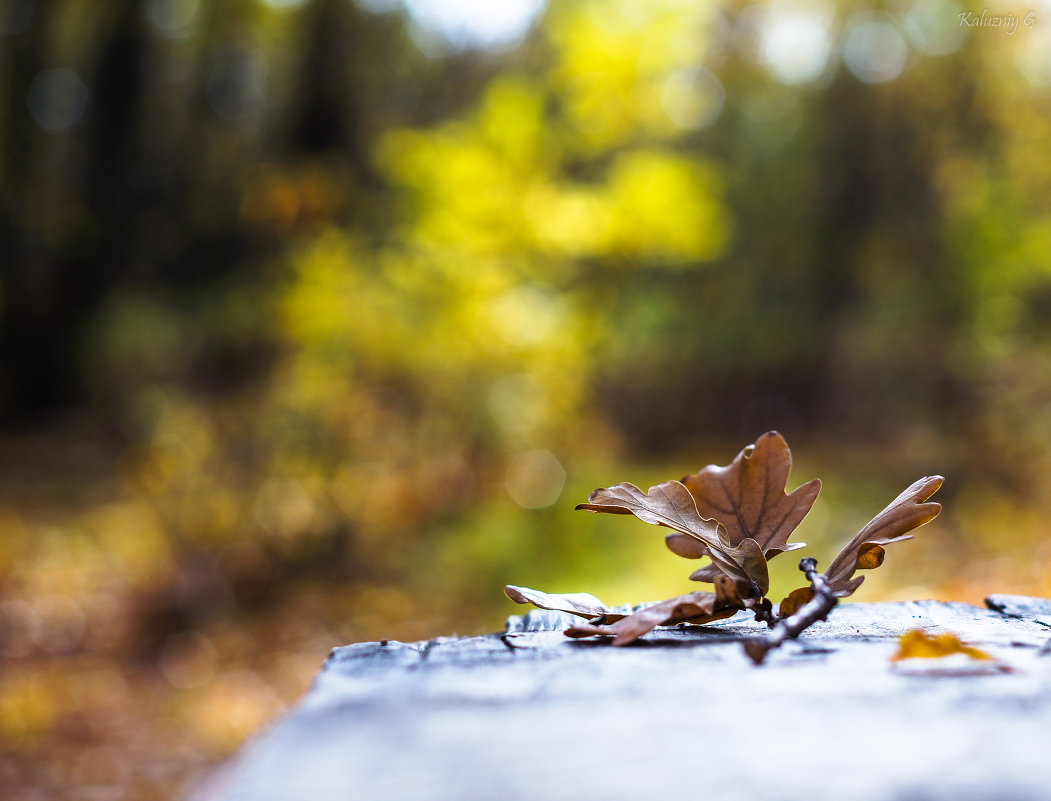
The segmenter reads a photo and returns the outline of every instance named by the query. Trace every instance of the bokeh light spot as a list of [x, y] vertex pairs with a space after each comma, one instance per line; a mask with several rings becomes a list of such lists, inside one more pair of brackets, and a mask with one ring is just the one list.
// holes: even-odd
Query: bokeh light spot
[[545, 450], [534, 450], [521, 453], [514, 457], [508, 468], [505, 480], [505, 486], [509, 494], [516, 503], [527, 509], [548, 507], [555, 503], [561, 495], [565, 483], [566, 473], [561, 463], [553, 454]]
[[891, 81], [900, 76], [906, 65], [908, 54], [908, 45], [899, 30], [886, 18], [867, 13], [856, 15], [848, 25], [849, 32], [843, 48], [843, 58], [849, 70], [861, 81], [867, 83], [879, 83]]
[[265, 5], [276, 10], [292, 10], [300, 7], [304, 5], [307, 0], [260, 0]]
[[173, 687], [180, 689], [191, 689], [203, 686], [214, 678], [218, 661], [218, 655], [215, 648], [207, 637], [198, 632], [189, 631], [175, 634], [168, 638], [160, 653], [158, 665], [163, 675]]
[[380, 14], [393, 12], [399, 9], [402, 5], [401, 0], [354, 0], [358, 5], [369, 12]]
[[830, 29], [833, 17], [831, 8], [822, 3], [788, 2], [776, 2], [771, 4], [759, 20], [759, 59], [772, 75], [782, 83], [795, 85], [813, 82], [824, 72], [830, 53]]
[[661, 103], [665, 114], [672, 123], [682, 130], [694, 130], [706, 128], [717, 120], [722, 110], [725, 100], [725, 91], [720, 81], [712, 72], [702, 67], [695, 67], [674, 72], [664, 83], [661, 93]]
[[557, 327], [560, 315], [555, 301], [549, 294], [538, 288], [530, 286], [523, 286], [512, 289], [498, 297], [489, 308], [489, 320], [500, 336], [507, 344], [516, 347], [524, 347], [538, 343], [551, 337]]
[[143, 7], [143, 12], [146, 19], [157, 32], [170, 39], [183, 39], [189, 37], [192, 32], [199, 8], [199, 0], [147, 0]]
[[470, 47], [489, 47], [514, 44], [524, 36], [545, 5], [545, 0], [501, 0], [497, 3], [490, 0], [403, 0], [415, 24], [425, 29], [439, 33], [455, 50]]
[[75, 72], [69, 69], [59, 68], [43, 72], [35, 77], [27, 93], [27, 105], [31, 115], [41, 128], [51, 131], [67, 130], [77, 125], [85, 113], [89, 100], [89, 91], [83, 82]]
[[1051, 85], [1051, 28], [1043, 27], [1030, 31], [1026, 31], [1026, 36], [1018, 45], [1016, 57], [1016, 62], [1019, 69], [1030, 84], [1037, 87], [1045, 87]]
[[962, 45], [967, 35], [967, 27], [959, 24], [959, 15], [964, 9], [954, 0], [915, 0], [905, 17], [904, 26], [909, 39], [916, 48], [925, 54], [935, 56], [946, 55], [957, 51]]
[[0, 657], [9, 658], [18, 658], [27, 656], [33, 652], [35, 634], [40, 625], [39, 616], [29, 603], [20, 599], [0, 600]]
[[545, 422], [547, 409], [547, 393], [542, 383], [529, 373], [518, 373], [499, 378], [493, 384], [488, 397], [489, 409], [494, 419], [504, 430], [512, 432], [526, 432], [536, 428]]
[[209, 105], [218, 116], [231, 121], [241, 120], [253, 116], [260, 110], [266, 94], [267, 68], [263, 56], [252, 48], [241, 48], [228, 51], [216, 60], [206, 80], [205, 91]]
[[37, 616], [37, 624], [32, 631], [32, 636], [37, 646], [44, 652], [58, 654], [75, 649], [83, 638], [86, 626], [86, 617], [79, 603], [74, 599], [65, 595], [47, 595], [36, 600], [33, 606]]

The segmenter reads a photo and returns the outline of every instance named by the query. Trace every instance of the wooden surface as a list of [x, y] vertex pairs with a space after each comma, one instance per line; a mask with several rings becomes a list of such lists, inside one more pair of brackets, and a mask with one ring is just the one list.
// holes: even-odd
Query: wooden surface
[[[959, 603], [918, 602], [845, 605], [756, 668], [742, 652], [740, 640], [764, 629], [744, 614], [708, 626], [657, 630], [633, 646], [616, 649], [602, 642], [566, 640], [560, 632], [568, 617], [546, 611], [509, 619], [507, 635], [439, 639], [418, 643], [361, 643], [335, 649], [299, 707], [244, 750], [199, 796], [222, 801], [439, 799], [516, 801], [520, 799], [789, 799], [986, 800], [1051, 799], [1051, 601], [994, 595], [987, 610]], [[899, 634], [913, 628], [952, 633], [992, 654], [998, 662], [979, 665], [961, 657], [892, 663]]]

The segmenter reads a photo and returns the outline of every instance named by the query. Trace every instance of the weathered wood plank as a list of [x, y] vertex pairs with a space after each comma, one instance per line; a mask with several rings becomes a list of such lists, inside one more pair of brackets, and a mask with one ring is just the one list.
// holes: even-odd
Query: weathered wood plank
[[[569, 617], [543, 611], [510, 620], [506, 634], [418, 643], [362, 643], [335, 649], [299, 708], [245, 750], [208, 797], [232, 801], [410, 799], [602, 799], [680, 798], [831, 799], [1051, 799], [1051, 657], [1041, 650], [1051, 634], [1046, 616], [1051, 602], [1018, 598], [991, 611], [959, 603], [844, 604], [800, 639], [771, 654], [766, 665], [754, 667], [742, 652], [740, 640], [763, 629], [744, 614], [708, 626], [656, 630], [634, 646], [618, 649], [599, 642], [565, 640], [560, 631]], [[890, 662], [899, 634], [911, 628], [950, 632], [989, 651], [1014, 671], [977, 676], [911, 675]]]

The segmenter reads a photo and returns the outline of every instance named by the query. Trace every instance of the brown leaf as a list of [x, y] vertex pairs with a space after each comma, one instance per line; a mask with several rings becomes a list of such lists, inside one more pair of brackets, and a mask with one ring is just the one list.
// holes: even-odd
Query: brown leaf
[[700, 514], [718, 520], [727, 530], [731, 544], [737, 544], [745, 538], [755, 539], [766, 551], [786, 551], [787, 539], [809, 511], [820, 492], [821, 482], [817, 478], [800, 486], [790, 494], [785, 491], [792, 464], [791, 452], [783, 437], [775, 430], [758, 437], [755, 443], [743, 449], [729, 466], [710, 465], [696, 473], [685, 477], [682, 481], [695, 500]]
[[621, 483], [609, 488], [598, 488], [591, 493], [587, 502], [576, 506], [576, 510], [621, 514], [632, 514], [647, 523], [668, 527], [689, 537], [709, 545], [720, 545], [720, 525], [716, 520], [706, 519], [699, 515], [694, 499], [680, 482], [671, 480], [650, 488], [647, 494], [631, 483]]
[[586, 618], [602, 616], [608, 621], [618, 620], [625, 615], [614, 613], [597, 598], [587, 593], [557, 594], [550, 594], [528, 588], [508, 584], [504, 589], [505, 595], [512, 600], [520, 604], [531, 604], [542, 609], [565, 612]]
[[778, 612], [778, 617], [785, 618], [791, 616], [800, 608], [814, 598], [814, 591], [809, 587], [801, 587], [793, 591], [781, 601]]
[[718, 521], [704, 518], [700, 515], [693, 497], [683, 484], [673, 480], [651, 487], [646, 494], [631, 483], [621, 483], [609, 488], [599, 488], [592, 492], [587, 503], [578, 505], [575, 509], [618, 514], [632, 514], [644, 522], [670, 528], [686, 537], [678, 545], [685, 551], [684, 543], [689, 539], [701, 546], [719, 569], [737, 583], [738, 590], [742, 595], [765, 594], [770, 585], [765, 556], [758, 543], [748, 538], [732, 544], [728, 539], [727, 532]]
[[695, 571], [689, 576], [690, 580], [699, 581], [710, 583], [714, 582], [717, 578], [723, 575], [722, 571], [714, 564], [709, 564]]
[[[702, 542], [686, 535], [673, 533], [666, 536], [666, 544], [672, 552], [684, 558], [697, 559], [709, 555], [707, 547]], [[691, 575], [692, 580], [711, 582], [716, 575], [722, 575], [722, 571], [712, 565], [708, 565]], [[764, 556], [768, 559], [778, 554], [795, 550], [805, 547], [805, 543], [788, 543], [784, 548], [767, 551]]]
[[684, 558], [693, 559], [697, 559], [708, 555], [708, 550], [706, 545], [701, 541], [691, 536], [674, 532], [667, 535], [665, 539], [668, 548], [674, 553]]
[[[788, 538], [812, 507], [821, 489], [821, 481], [815, 479], [799, 487], [790, 494], [785, 491], [792, 463], [791, 453], [783, 437], [778, 432], [768, 432], [740, 452], [731, 464], [726, 466], [709, 465], [697, 473], [685, 477], [682, 482], [695, 500], [699, 515], [720, 521], [726, 529], [730, 545], [738, 545], [746, 539], [752, 539], [760, 545], [766, 558], [801, 547], [802, 543], [787, 543]], [[679, 555], [694, 558], [705, 555], [694, 548], [689, 554], [673, 534], [666, 539], [669, 548]], [[718, 570], [718, 565], [695, 572], [690, 578], [700, 581], [711, 581]]]
[[941, 476], [928, 476], [917, 481], [905, 490], [863, 528], [842, 550], [825, 573], [830, 587], [838, 596], [843, 597], [852, 593], [861, 583], [863, 577], [851, 578], [857, 569], [871, 569], [882, 564], [884, 555], [883, 545], [913, 538], [908, 532], [930, 521], [940, 513], [941, 505], [935, 502], [924, 502], [939, 489], [944, 480]]
[[632, 642], [657, 627], [686, 623], [702, 624], [729, 617], [736, 613], [741, 606], [725, 607], [730, 600], [718, 592], [693, 592], [642, 607], [633, 614], [610, 625], [576, 624], [565, 632], [566, 636], [578, 638], [596, 635], [614, 636], [613, 645], [620, 646]]

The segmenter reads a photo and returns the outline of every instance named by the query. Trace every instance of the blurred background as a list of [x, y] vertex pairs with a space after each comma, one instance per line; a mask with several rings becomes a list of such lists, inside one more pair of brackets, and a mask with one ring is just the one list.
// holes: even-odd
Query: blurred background
[[[945, 513], [868, 579], [857, 600], [931, 597], [979, 602], [988, 592], [1051, 594], [1051, 208], [1051, 5], [947, 0], [717, 2], [654, 0], [5, 0], [0, 13], [0, 795], [12, 801], [174, 799], [303, 693], [331, 647], [349, 642], [496, 631], [517, 608], [502, 596], [503, 583], [594, 593], [608, 603], [642, 602], [696, 589], [658, 531], [628, 519], [571, 512], [592, 488], [627, 480], [643, 486], [728, 460], [766, 429], [779, 428], [796, 451], [791, 487], [820, 475], [826, 489], [798, 535], [822, 561], [915, 477], [943, 473]], [[774, 598], [798, 585], [792, 558], [774, 562]]]

